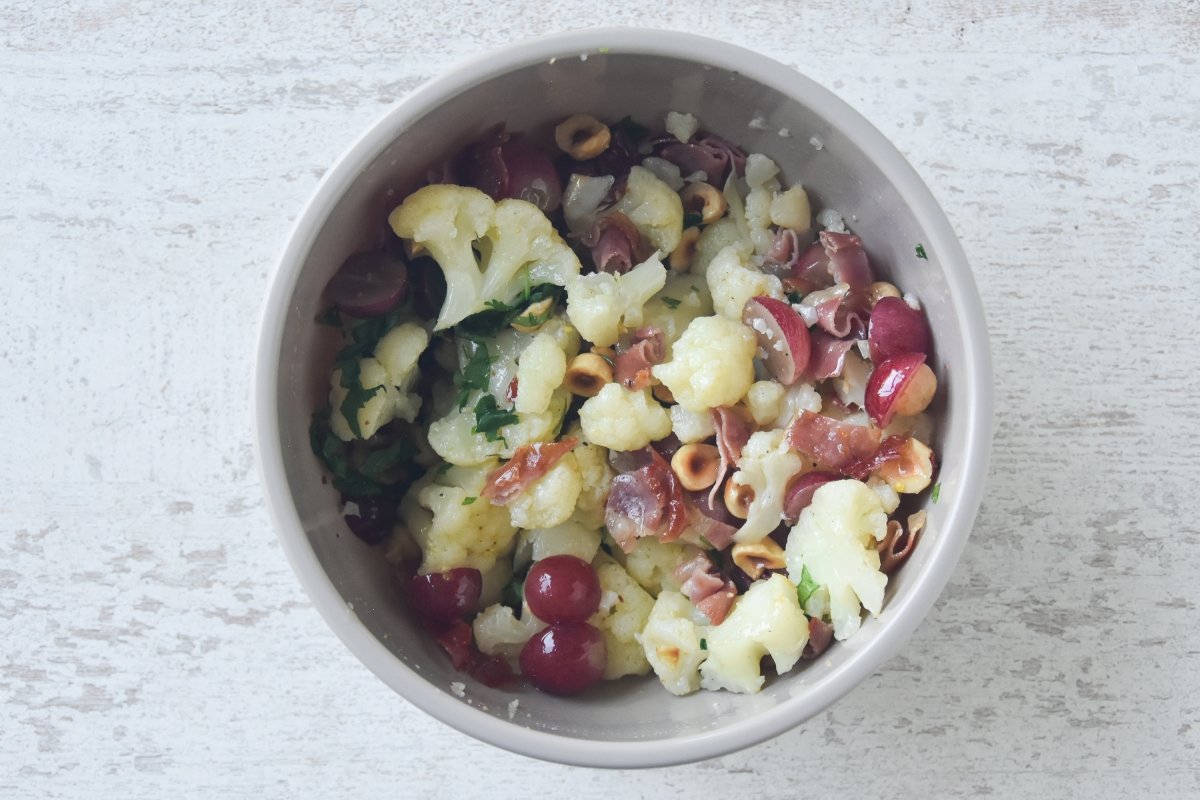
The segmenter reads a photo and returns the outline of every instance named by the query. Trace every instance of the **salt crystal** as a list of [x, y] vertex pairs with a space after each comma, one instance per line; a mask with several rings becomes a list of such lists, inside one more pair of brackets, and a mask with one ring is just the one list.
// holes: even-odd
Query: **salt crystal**
[[465, 683], [455, 681], [450, 683], [450, 689], [453, 695], [459, 698], [463, 698], [465, 695]]

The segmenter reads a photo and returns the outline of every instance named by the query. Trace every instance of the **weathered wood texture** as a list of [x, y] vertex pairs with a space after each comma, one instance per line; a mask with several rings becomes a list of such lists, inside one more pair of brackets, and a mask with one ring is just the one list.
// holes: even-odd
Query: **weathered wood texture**
[[[556, 3], [509, 0], [456, 4], [325, 2], [203, 5], [174, 0], [82, 3], [7, 2], [0, 10], [0, 276], [1, 362], [0, 563], [0, 795], [7, 797], [539, 797], [569, 784], [574, 797], [735, 797], [1179, 797], [1200, 795], [1200, 546], [1197, 409], [1200, 206], [1200, 3], [1031, 2], [829, 3]], [[253, 464], [249, 406], [254, 331], [267, 276], [289, 225], [329, 162], [389, 104], [457, 59], [523, 37], [594, 23], [653, 25], [717, 35], [793, 64], [845, 97], [896, 142], [930, 184], [962, 236], [985, 301], [996, 361], [997, 431], [989, 488], [972, 540], [946, 593], [904, 652], [828, 713], [762, 747], [695, 766], [627, 774], [549, 766], [480, 745], [416, 711], [356, 663], [307, 603], [270, 530]]]

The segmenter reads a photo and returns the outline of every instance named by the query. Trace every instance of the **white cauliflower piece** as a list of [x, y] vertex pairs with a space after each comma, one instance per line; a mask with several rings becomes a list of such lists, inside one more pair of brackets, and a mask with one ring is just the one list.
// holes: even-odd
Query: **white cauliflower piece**
[[787, 388], [782, 401], [779, 413], [773, 423], [774, 427], [787, 427], [801, 412], [806, 410], [815, 413], [820, 413], [822, 408], [822, 400], [820, 395], [810, 383], [798, 383]]
[[682, 143], [687, 143], [695, 134], [699, 127], [699, 122], [695, 116], [689, 113], [670, 111], [666, 115], [664, 125], [665, 130], [672, 135]]
[[574, 453], [568, 452], [544, 475], [523, 489], [507, 506], [512, 524], [520, 528], [550, 528], [565, 522], [573, 515], [582, 486], [581, 477]]
[[479, 498], [488, 475], [496, 465], [494, 461], [474, 468], [451, 468], [442, 475], [430, 474], [412, 486], [400, 503], [400, 517], [423, 553], [420, 573], [441, 572], [458, 567], [472, 567], [482, 572], [490, 569], [497, 559], [508, 550], [516, 535], [516, 527], [510, 524], [507, 510]]
[[[604, 447], [584, 441], [573, 450], [581, 477], [582, 487], [577, 500], [576, 518], [583, 523], [593, 523], [591, 527], [598, 528], [603, 525], [605, 506], [614, 473], [608, 462], [607, 451]], [[583, 438], [582, 431], [577, 428], [567, 435]]]
[[475, 643], [484, 654], [502, 656], [515, 668], [519, 666], [519, 654], [530, 638], [545, 628], [546, 624], [533, 615], [525, 603], [519, 620], [514, 614], [511, 608], [500, 604], [493, 604], [477, 615], [472, 624]]
[[549, 405], [553, 392], [562, 385], [567, 365], [566, 354], [549, 333], [539, 333], [522, 352], [517, 367], [517, 395], [515, 399], [515, 409], [519, 414], [544, 412]]
[[671, 253], [678, 246], [682, 236], [684, 212], [680, 196], [649, 170], [641, 166], [635, 166], [630, 169], [624, 194], [615, 206], [616, 210], [628, 217], [644, 238], [655, 248], [665, 253]]
[[873, 366], [861, 357], [856, 348], [852, 348], [846, 353], [841, 374], [832, 379], [833, 387], [843, 405], [865, 408], [865, 396], [867, 383]]
[[638, 636], [645, 656], [664, 687], [673, 694], [680, 696], [692, 693], [700, 687], [699, 666], [708, 654], [701, 647], [701, 641], [708, 628], [697, 626], [692, 619], [692, 603], [677, 591], [664, 591], [658, 596], [643, 630]]
[[453, 408], [443, 417], [431, 423], [428, 430], [429, 445], [441, 458], [452, 464], [463, 466], [478, 465], [497, 455], [509, 459], [520, 445], [554, 440], [569, 403], [569, 393], [564, 389], [554, 390], [548, 408], [542, 413], [519, 414], [517, 422], [500, 428], [501, 438], [491, 442], [484, 434], [472, 432], [476, 422], [474, 407], [481, 395], [477, 393], [472, 395], [463, 409]]
[[747, 518], [735, 535], [735, 540], [742, 543], [756, 543], [767, 537], [779, 524], [783, 517], [783, 503], [788, 483], [802, 468], [804, 463], [800, 456], [786, 444], [784, 428], [753, 433], [743, 448], [738, 470], [731, 478], [736, 484], [753, 487], [754, 497], [749, 507]]
[[809, 623], [800, 606], [795, 585], [781, 574], [774, 574], [768, 580], [754, 582], [747, 592], [738, 599], [728, 617], [706, 636], [708, 657], [700, 667], [703, 688], [710, 690], [724, 689], [740, 693], [754, 693], [760, 690], [764, 681], [759, 666], [763, 656], [770, 655], [779, 674], [789, 671], [799, 659], [808, 640]]
[[648, 388], [633, 392], [616, 383], [605, 384], [598, 394], [584, 402], [579, 411], [579, 417], [584, 437], [588, 442], [617, 451], [637, 450], [671, 433], [671, 419], [669, 413], [653, 399]]
[[670, 273], [667, 278], [664, 287], [645, 304], [642, 325], [655, 327], [663, 332], [665, 358], [670, 358], [674, 343], [694, 318], [713, 314], [712, 300], [705, 280], [701, 275]]
[[694, 319], [675, 344], [671, 361], [652, 367], [652, 375], [668, 387], [677, 403], [698, 414], [713, 407], [733, 405], [743, 397], [754, 381], [753, 360], [756, 348], [754, 334], [742, 323], [716, 316]]
[[671, 418], [672, 430], [681, 443], [687, 444], [702, 441], [715, 434], [715, 426], [712, 415], [708, 410], [700, 412], [693, 412], [677, 404], [670, 407], [669, 413]]
[[896, 511], [900, 503], [900, 497], [896, 490], [891, 487], [888, 483], [880, 478], [876, 475], [871, 475], [866, 482], [871, 489], [876, 492], [879, 497], [884, 512], [889, 515]]
[[730, 217], [724, 217], [716, 222], [705, 227], [697, 240], [695, 253], [693, 257], [690, 274], [705, 277], [711, 263], [718, 253], [733, 245], [742, 255], [749, 256], [753, 251], [752, 244], [744, 236], [736, 220]]
[[771, 229], [771, 211], [780, 185], [777, 179], [778, 167], [772, 160], [760, 154], [752, 154], [748, 156], [746, 168], [746, 181], [750, 188], [745, 201], [745, 218], [756, 253], [761, 255], [767, 252], [774, 238]]
[[625, 556], [624, 566], [629, 574], [651, 595], [657, 596], [665, 590], [676, 590], [680, 588], [680, 582], [674, 576], [675, 569], [681, 564], [699, 554], [700, 550], [694, 546], [679, 542], [663, 542], [652, 536], [637, 539], [634, 549]]
[[783, 411], [786, 388], [781, 384], [772, 380], [754, 382], [746, 394], [746, 405], [755, 423], [762, 428], [771, 425]]
[[[533, 562], [555, 555], [571, 555], [590, 563], [599, 551], [601, 536], [600, 529], [587, 527], [573, 519], [553, 527], [523, 531], [521, 535], [524, 542], [528, 543]], [[519, 546], [518, 551], [524, 548]]]
[[[410, 390], [419, 376], [417, 361], [431, 340], [428, 332], [415, 322], [405, 322], [391, 329], [376, 344], [373, 355], [359, 360], [359, 382], [363, 389], [381, 388], [358, 409], [356, 420], [363, 439], [369, 439], [383, 426], [397, 418], [412, 423], [421, 408], [421, 397]], [[340, 409], [348, 391], [341, 385], [342, 370], [335, 370], [331, 378], [330, 402], [332, 411], [330, 421], [331, 429], [343, 442], [356, 438]]]
[[789, 577], [799, 581], [805, 567], [815, 582], [828, 588], [829, 611], [836, 639], [845, 640], [860, 628], [860, 605], [876, 616], [881, 611], [887, 578], [879, 569], [880, 560], [875, 544], [886, 536], [887, 517], [877, 493], [861, 481], [841, 480], [825, 484], [815, 491], [812, 502], [801, 514], [799, 521], [789, 534], [785, 552]]
[[597, 345], [608, 346], [616, 343], [623, 329], [642, 325], [644, 305], [665, 285], [667, 272], [660, 259], [661, 254], [657, 253], [624, 274], [594, 273], [572, 278], [568, 285], [567, 316], [583, 338]]
[[810, 203], [807, 193], [801, 184], [795, 184], [787, 190], [775, 196], [770, 207], [770, 221], [775, 225], [802, 233], [808, 231], [812, 225], [812, 215]]
[[651, 668], [636, 637], [643, 630], [655, 601], [632, 579], [621, 565], [601, 551], [593, 562], [604, 595], [616, 596], [610, 607], [602, 602], [601, 609], [588, 620], [604, 634], [607, 651], [607, 662], [603, 679], [612, 680], [630, 674], [645, 675]]
[[756, 296], [768, 296], [781, 300], [785, 299], [781, 281], [778, 277], [764, 273], [753, 267], [745, 265], [741, 251], [735, 246], [730, 246], [718, 253], [709, 264], [706, 275], [716, 313], [731, 320], [741, 321], [746, 302]]
[[[446, 276], [447, 294], [434, 330], [446, 329], [474, 313], [484, 310], [489, 299], [509, 303], [521, 291], [517, 274], [525, 270], [531, 283], [553, 283], [563, 287], [580, 272], [579, 260], [554, 229], [552, 224], [536, 206], [523, 200], [506, 199], [497, 203], [476, 188], [436, 183], [413, 192], [389, 216], [389, 223], [397, 236], [425, 246]], [[483, 263], [478, 258], [475, 242], [482, 240]]]

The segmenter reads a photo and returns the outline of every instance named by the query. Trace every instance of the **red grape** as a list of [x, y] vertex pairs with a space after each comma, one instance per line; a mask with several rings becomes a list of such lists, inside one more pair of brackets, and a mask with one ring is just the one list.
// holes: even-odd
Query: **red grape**
[[601, 588], [595, 571], [590, 564], [577, 557], [569, 555], [558, 555], [548, 557], [534, 564], [530, 570], [524, 584], [525, 597], [533, 614], [538, 618], [549, 623], [585, 621], [598, 610], [601, 593]]
[[584, 622], [564, 622], [551, 625], [531, 638], [522, 649], [519, 661], [522, 672], [536, 688], [549, 693], [563, 695], [579, 694], [602, 679], [607, 659], [606, 645], [602, 633], [594, 627]]
[[433, 573], [414, 576], [409, 584], [409, 597], [415, 609], [426, 623], [436, 626], [445, 625], [462, 618], [474, 611], [480, 596], [482, 585], [481, 572], [472, 568], [455, 568], [443, 573]]
[[378, 316], [388, 313], [402, 301], [407, 291], [408, 271], [405, 262], [400, 258], [385, 251], [375, 251], [355, 254], [349, 257], [327, 285], [326, 292], [327, 298], [340, 309], [353, 316], [362, 318]]

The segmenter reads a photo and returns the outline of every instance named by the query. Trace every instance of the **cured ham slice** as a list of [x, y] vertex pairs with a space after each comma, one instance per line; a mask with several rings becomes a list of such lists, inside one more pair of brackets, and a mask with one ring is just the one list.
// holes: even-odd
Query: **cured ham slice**
[[847, 469], [856, 462], [871, 457], [879, 446], [881, 434], [878, 429], [843, 422], [808, 411], [802, 411], [787, 429], [786, 442], [793, 448], [817, 461], [822, 467], [845, 474]]
[[655, 534], [661, 541], [673, 541], [683, 533], [687, 526], [687, 513], [682, 487], [668, 463], [653, 448], [647, 447], [641, 451], [643, 463], [631, 471], [623, 472], [613, 479], [605, 509], [605, 526], [624, 552], [631, 552], [639, 537]]
[[528, 444], [518, 447], [509, 461], [489, 475], [481, 494], [494, 505], [505, 505], [512, 501], [532, 483], [546, 474], [564, 456], [580, 442], [578, 438], [568, 438], [558, 442]]
[[662, 362], [666, 354], [665, 337], [662, 330], [652, 325], [635, 329], [631, 343], [624, 345], [618, 344], [614, 365], [614, 379], [630, 391], [639, 391], [650, 386], [652, 381], [651, 368]]

